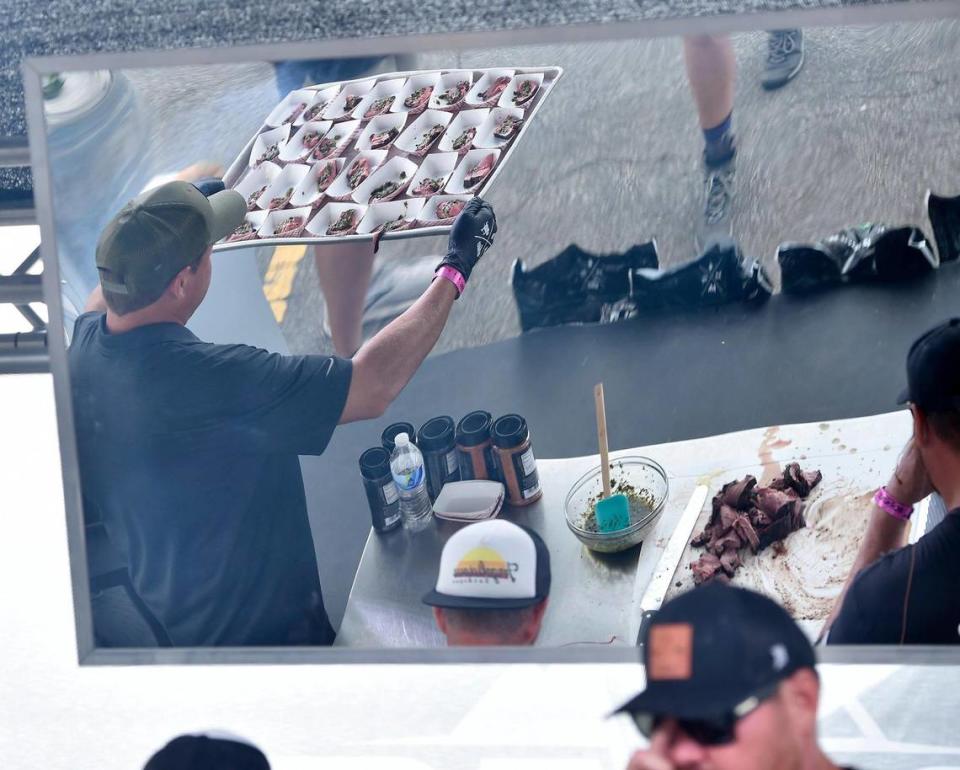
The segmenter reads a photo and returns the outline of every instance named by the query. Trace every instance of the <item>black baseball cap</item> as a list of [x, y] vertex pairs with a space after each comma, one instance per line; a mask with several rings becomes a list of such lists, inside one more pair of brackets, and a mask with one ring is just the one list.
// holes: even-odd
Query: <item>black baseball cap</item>
[[550, 590], [551, 577], [549, 552], [542, 538], [532, 529], [499, 519], [470, 524], [452, 535], [443, 548], [435, 588], [423, 597], [423, 603], [436, 607], [458, 609], [516, 609], [533, 606], [547, 598]]
[[762, 693], [766, 693], [798, 670], [815, 667], [816, 659], [811, 643], [785, 610], [774, 601], [758, 593], [717, 583], [711, 583], [687, 592], [665, 604], [652, 620], [642, 641], [647, 688], [614, 712], [651, 717], [668, 717], [680, 720], [705, 720], [741, 713]]
[[907, 376], [908, 386], [900, 395], [898, 403], [911, 402], [925, 412], [951, 411], [960, 409], [960, 318], [952, 318], [926, 332], [912, 344], [907, 357]]
[[202, 735], [183, 735], [172, 740], [150, 758], [143, 770], [270, 770], [270, 765], [265, 755], [257, 748], [251, 744], [238, 740]]
[[233, 190], [225, 190], [206, 197], [195, 185], [182, 181], [173, 181], [144, 192], [126, 204], [110, 221], [101, 234], [96, 247], [96, 263], [103, 289], [149, 303], [157, 300], [173, 279], [183, 268], [195, 264], [207, 248], [235, 230], [244, 220], [246, 205], [243, 196]]

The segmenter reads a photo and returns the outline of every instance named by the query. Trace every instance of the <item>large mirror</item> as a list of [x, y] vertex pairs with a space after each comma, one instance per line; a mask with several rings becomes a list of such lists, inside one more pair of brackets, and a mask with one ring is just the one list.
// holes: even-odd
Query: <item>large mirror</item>
[[[171, 54], [159, 66], [46, 73], [42, 85], [53, 221], [62, 323], [69, 345], [57, 375], [82, 493], [83, 537], [71, 550], [84, 566], [75, 596], [97, 653], [130, 648], [199, 647], [366, 650], [370, 659], [403, 659], [404, 651], [486, 645], [469, 659], [497, 657], [488, 645], [533, 646], [532, 659], [634, 659], [646, 612], [694, 584], [722, 579], [774, 595], [816, 640], [829, 624], [876, 510], [873, 493], [889, 480], [914, 429], [911, 413], [897, 403], [912, 339], [957, 311], [960, 171], [957, 94], [960, 27], [947, 21], [410, 53], [335, 60], [254, 61], [180, 66]], [[895, 538], [901, 546], [934, 530], [956, 498], [940, 477]], [[435, 272], [441, 262], [470, 277], [460, 299]], [[606, 494], [598, 460], [598, 432], [611, 451], [611, 490]], [[492, 206], [494, 217], [468, 202], [477, 194]], [[243, 196], [224, 200], [216, 180]]]

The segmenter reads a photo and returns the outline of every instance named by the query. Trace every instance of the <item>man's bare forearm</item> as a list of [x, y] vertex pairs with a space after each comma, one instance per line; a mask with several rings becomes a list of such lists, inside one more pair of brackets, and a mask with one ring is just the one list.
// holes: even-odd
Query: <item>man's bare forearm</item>
[[388, 404], [400, 393], [435, 345], [445, 325], [458, 292], [450, 281], [438, 278], [410, 308], [387, 326], [362, 347], [354, 358], [354, 365], [375, 374], [377, 380], [382, 388], [381, 395]]

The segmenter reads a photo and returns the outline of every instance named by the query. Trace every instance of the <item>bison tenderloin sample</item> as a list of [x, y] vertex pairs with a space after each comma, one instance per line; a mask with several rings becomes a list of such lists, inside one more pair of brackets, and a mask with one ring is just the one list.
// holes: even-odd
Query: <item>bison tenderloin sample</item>
[[760, 548], [760, 539], [758, 534], [751, 523], [748, 517], [740, 514], [734, 524], [734, 531], [740, 538], [744, 544], [749, 544], [755, 554]]
[[760, 488], [757, 492], [757, 507], [763, 512], [771, 516], [774, 520], [779, 519], [782, 515], [781, 510], [798, 498], [792, 490], [786, 491], [782, 491], [769, 488]]
[[773, 481], [769, 486], [773, 489], [783, 491], [792, 490], [801, 498], [807, 497], [812, 489], [819, 484], [822, 479], [822, 473], [818, 470], [803, 472], [798, 463], [791, 463], [786, 466], [781, 477]]
[[741, 509], [747, 506], [757, 484], [756, 478], [748, 474], [744, 479], [731, 482], [723, 486], [719, 495], [721, 503], [728, 505], [734, 508]]
[[720, 557], [721, 565], [724, 571], [728, 576], [733, 577], [737, 568], [742, 565], [737, 550], [733, 549], [724, 552]]
[[711, 540], [707, 547], [708, 551], [718, 556], [722, 555], [726, 551], [732, 549], [736, 550], [741, 547], [743, 543], [738, 535], [735, 531], [731, 531]]
[[694, 576], [694, 582], [699, 585], [712, 579], [722, 568], [720, 558], [712, 554], [708, 553], [700, 557], [696, 562], [692, 562], [690, 566]]

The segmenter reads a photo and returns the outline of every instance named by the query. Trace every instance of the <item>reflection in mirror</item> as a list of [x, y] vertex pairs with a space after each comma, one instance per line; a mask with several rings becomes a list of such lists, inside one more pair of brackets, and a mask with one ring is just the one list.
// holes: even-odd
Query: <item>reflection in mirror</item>
[[[934, 527], [959, 502], [947, 469], [960, 466], [951, 419], [926, 420], [960, 392], [904, 413], [868, 369], [880, 357], [899, 385], [909, 341], [947, 315], [960, 239], [955, 22], [418, 53], [405, 56], [60, 73], [45, 88], [49, 154], [96, 643], [100, 647], [241, 646], [441, 647], [449, 642], [603, 649], [632, 647], [662, 601], [703, 582], [729, 581], [770, 594], [787, 608], [812, 639], [823, 636], [855, 571]], [[845, 618], [843, 641], [894, 643], [901, 637], [863, 635]], [[912, 432], [933, 438], [913, 445], [879, 498]], [[960, 352], [947, 328], [940, 354], [923, 367]], [[859, 588], [856, 601], [872, 608], [879, 587]], [[905, 633], [904, 641], [934, 641], [928, 629]]]

